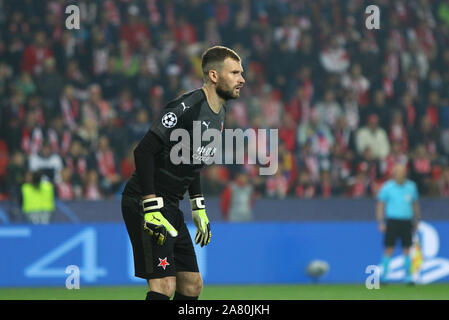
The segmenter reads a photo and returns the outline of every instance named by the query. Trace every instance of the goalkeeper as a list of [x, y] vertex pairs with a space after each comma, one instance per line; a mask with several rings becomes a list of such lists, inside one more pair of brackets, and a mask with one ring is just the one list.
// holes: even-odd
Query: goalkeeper
[[[205, 153], [207, 142], [201, 141], [201, 147], [193, 150], [192, 143], [193, 121], [200, 121], [201, 133], [212, 128], [222, 131], [225, 118], [225, 102], [230, 99], [238, 98], [244, 82], [240, 57], [232, 50], [225, 47], [215, 46], [205, 51], [202, 57], [203, 87], [184, 94], [167, 104], [160, 117], [155, 118], [149, 130], [134, 151], [136, 170], [126, 184], [122, 197], [122, 213], [132, 245], [134, 258], [135, 276], [146, 279], [149, 287], [146, 300], [169, 300], [174, 293], [174, 300], [197, 300], [202, 290], [202, 279], [198, 269], [194, 247], [184, 220], [183, 213], [179, 208], [179, 202], [187, 191], [189, 192], [193, 220], [197, 229], [194, 243], [204, 246], [211, 242], [211, 230], [201, 189], [200, 170], [212, 153]], [[179, 142], [170, 140], [170, 134], [175, 129], [184, 129], [190, 136], [189, 160], [176, 165], [170, 159], [172, 147]], [[201, 160], [201, 163], [194, 162], [193, 159]]]

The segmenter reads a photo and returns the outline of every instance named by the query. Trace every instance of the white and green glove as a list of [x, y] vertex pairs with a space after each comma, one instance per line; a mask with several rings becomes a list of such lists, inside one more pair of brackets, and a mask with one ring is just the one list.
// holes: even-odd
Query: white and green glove
[[204, 202], [204, 198], [205, 197], [201, 196], [190, 199], [191, 206], [192, 212], [192, 218], [196, 227], [197, 227], [197, 231], [195, 239], [195, 243], [201, 245], [201, 247], [210, 243], [211, 237], [211, 230], [209, 220], [206, 214]]
[[167, 238], [167, 234], [175, 238], [178, 234], [177, 230], [176, 230], [162, 214], [160, 211], [163, 206], [163, 197], [156, 197], [142, 200], [142, 205], [144, 213], [144, 230], [154, 237], [157, 243], [162, 246], [165, 242]]

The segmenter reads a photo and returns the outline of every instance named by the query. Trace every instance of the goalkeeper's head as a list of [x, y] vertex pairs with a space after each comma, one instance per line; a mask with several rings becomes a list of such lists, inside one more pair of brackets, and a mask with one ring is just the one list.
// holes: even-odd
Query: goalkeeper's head
[[223, 46], [214, 46], [205, 51], [202, 56], [202, 63], [203, 79], [206, 85], [211, 85], [215, 88], [217, 95], [225, 100], [234, 99], [239, 97], [241, 88], [245, 82], [242, 74], [243, 70], [241, 63], [241, 60], [237, 53], [233, 50]]

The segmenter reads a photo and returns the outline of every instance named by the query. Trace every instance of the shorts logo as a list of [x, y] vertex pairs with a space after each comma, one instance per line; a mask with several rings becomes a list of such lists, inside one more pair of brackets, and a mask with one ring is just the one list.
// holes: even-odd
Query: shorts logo
[[160, 260], [160, 264], [159, 262], [158, 267], [162, 267], [165, 271], [167, 265], [171, 265], [167, 262], [167, 257], [163, 258], [165, 259], [157, 258]]
[[163, 126], [167, 128], [171, 128], [175, 126], [177, 122], [177, 116], [172, 112], [167, 112], [162, 118], [162, 122]]

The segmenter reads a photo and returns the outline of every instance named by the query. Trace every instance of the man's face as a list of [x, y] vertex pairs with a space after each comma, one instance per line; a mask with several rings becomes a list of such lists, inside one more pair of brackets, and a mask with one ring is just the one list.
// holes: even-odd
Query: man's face
[[397, 183], [401, 184], [405, 181], [407, 172], [406, 171], [406, 167], [403, 165], [396, 165], [394, 168], [393, 172], [394, 178], [395, 179]]
[[243, 69], [241, 63], [231, 58], [226, 58], [223, 63], [222, 67], [218, 74], [217, 86], [216, 91], [219, 96], [225, 100], [235, 99], [239, 97], [240, 93], [240, 88], [244, 85], [245, 81], [242, 75]]

